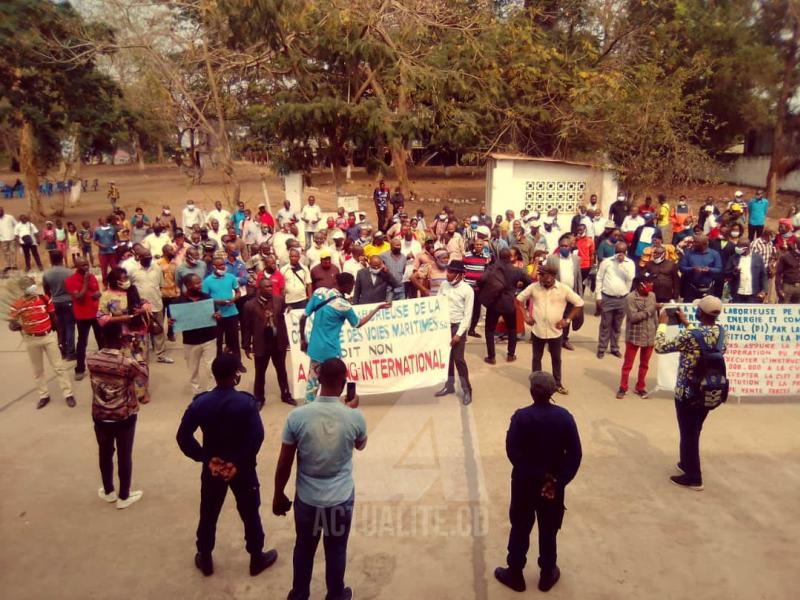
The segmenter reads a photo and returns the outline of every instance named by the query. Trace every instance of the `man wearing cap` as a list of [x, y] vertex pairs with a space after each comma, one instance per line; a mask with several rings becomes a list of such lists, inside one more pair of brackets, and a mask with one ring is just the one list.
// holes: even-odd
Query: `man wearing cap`
[[[747, 203], [748, 217], [748, 237], [751, 242], [760, 236], [764, 228], [769, 206], [769, 200], [764, 195], [763, 191], [759, 190], [751, 200]], [[741, 191], [736, 191], [736, 196], [737, 202], [741, 202], [743, 195]]]
[[636, 272], [636, 268], [634, 262], [626, 256], [627, 248], [625, 242], [617, 242], [615, 249], [615, 256], [604, 260], [598, 269], [596, 287], [596, 303], [597, 309], [601, 314], [597, 352], [597, 358], [602, 359], [609, 348], [612, 355], [619, 358], [623, 357], [619, 348], [619, 338], [623, 319], [625, 315], [625, 301], [630, 291]]
[[[673, 339], [667, 340], [666, 335], [669, 316], [667, 312], [662, 310], [656, 335], [655, 350], [656, 354], [680, 353], [675, 392], [676, 413], [680, 435], [679, 460], [677, 467], [681, 474], [669, 477], [674, 484], [698, 491], [704, 489], [700, 465], [699, 443], [702, 426], [710, 410], [701, 406], [694, 406], [691, 402], [694, 388], [695, 372], [700, 361], [701, 347], [693, 332], [694, 328], [681, 310], [677, 311], [678, 318], [685, 328]], [[714, 296], [706, 296], [696, 302], [696, 320], [699, 321], [698, 329], [708, 347], [716, 347], [722, 337], [721, 352], [726, 352], [723, 328], [715, 323], [722, 310], [721, 300]]]
[[525, 592], [526, 586], [523, 571], [526, 565], [531, 533], [534, 523], [538, 519], [539, 554], [538, 565], [540, 569], [539, 590], [545, 592], [551, 589], [560, 578], [560, 570], [557, 564], [557, 534], [562, 525], [564, 513], [565, 488], [575, 478], [583, 456], [580, 438], [574, 418], [566, 409], [552, 404], [551, 399], [559, 384], [550, 373], [536, 371], [530, 377], [530, 394], [534, 403], [516, 411], [512, 417], [506, 439], [507, 456], [512, 465], [509, 518], [511, 526], [508, 543], [507, 568], [499, 567], [493, 572], [498, 581], [517, 592]]
[[326, 247], [321, 250], [319, 256], [320, 262], [310, 270], [312, 286], [312, 291], [322, 288], [333, 288], [336, 284], [336, 277], [340, 272], [338, 268], [332, 264], [332, 252]]
[[471, 243], [477, 236], [477, 231], [480, 224], [478, 217], [474, 214], [470, 219], [469, 226], [465, 228], [462, 235], [463, 235], [465, 243], [468, 247]]
[[327, 250], [330, 256], [330, 251], [328, 246], [326, 243], [326, 234], [322, 232], [316, 232], [313, 237], [313, 245], [307, 249], [305, 253], [309, 263], [309, 268], [312, 269], [321, 263], [321, 253]]
[[368, 260], [373, 256], [379, 256], [385, 252], [389, 251], [391, 249], [390, 244], [386, 241], [384, 233], [380, 229], [375, 232], [370, 242], [364, 246], [364, 253]]
[[451, 347], [448, 370], [448, 378], [443, 388], [436, 392], [434, 396], [439, 397], [455, 393], [455, 371], [457, 369], [463, 393], [462, 402], [465, 406], [470, 404], [472, 400], [472, 391], [467, 364], [465, 358], [466, 333], [472, 319], [474, 299], [474, 293], [471, 287], [464, 281], [465, 270], [463, 262], [459, 260], [452, 260], [447, 267], [447, 280], [440, 287], [437, 295], [448, 298], [451, 332]]
[[[532, 342], [533, 346], [532, 365], [532, 372], [541, 371], [543, 353], [546, 345], [550, 354], [557, 392], [566, 395], [567, 391], [562, 384], [561, 360], [562, 332], [578, 314], [584, 305], [584, 300], [568, 286], [558, 282], [558, 265], [553, 261], [549, 260], [538, 269], [538, 282], [529, 284], [514, 300], [525, 316], [525, 323], [532, 327]], [[530, 299], [534, 300], [532, 315], [525, 307], [525, 302]], [[572, 306], [568, 313], [566, 309], [568, 305]]]

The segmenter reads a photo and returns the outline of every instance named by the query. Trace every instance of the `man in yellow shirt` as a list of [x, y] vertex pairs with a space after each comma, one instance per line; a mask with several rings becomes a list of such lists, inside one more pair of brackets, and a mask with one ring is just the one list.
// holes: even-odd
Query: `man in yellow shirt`
[[378, 231], [373, 236], [372, 241], [364, 247], [364, 254], [368, 260], [375, 255], [379, 256], [382, 254], [391, 250], [391, 246], [385, 239], [384, 232]]
[[663, 193], [659, 193], [658, 198], [659, 206], [657, 210], [657, 225], [662, 233], [662, 237], [664, 242], [671, 240], [671, 219], [670, 221], [671, 211], [669, 205], [668, 206], [666, 195]]

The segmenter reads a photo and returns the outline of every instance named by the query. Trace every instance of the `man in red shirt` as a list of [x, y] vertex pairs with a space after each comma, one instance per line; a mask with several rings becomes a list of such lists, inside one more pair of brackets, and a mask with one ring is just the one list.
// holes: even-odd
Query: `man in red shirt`
[[282, 273], [277, 268], [277, 264], [274, 256], [270, 255], [263, 258], [264, 270], [259, 272], [256, 277], [255, 287], [257, 291], [261, 280], [268, 276], [272, 284], [272, 292], [273, 296], [279, 296], [284, 297], [285, 279]]
[[266, 204], [263, 203], [258, 205], [258, 213], [256, 218], [258, 222], [262, 225], [267, 225], [274, 231], [275, 226], [275, 222], [272, 216], [266, 209]]
[[[593, 237], [587, 234], [587, 230], [585, 225], [581, 224], [577, 228], [577, 235], [575, 244], [577, 249], [580, 262], [581, 278], [585, 285], [595, 261], [596, 256], [595, 251], [595, 243]], [[592, 291], [594, 291], [594, 286], [592, 281]]]
[[29, 277], [23, 277], [19, 283], [24, 295], [13, 302], [9, 314], [10, 328], [21, 332], [34, 372], [34, 377], [39, 397], [36, 409], [41, 409], [50, 402], [44, 370], [43, 356], [46, 355], [50, 364], [57, 376], [58, 382], [67, 404], [71, 408], [76, 406], [76, 401], [72, 392], [71, 385], [58, 345], [57, 337], [54, 333], [55, 325], [55, 308], [49, 296], [39, 294], [35, 281]]
[[75, 261], [75, 272], [65, 280], [65, 287], [72, 299], [73, 312], [78, 334], [76, 349], [77, 360], [75, 370], [75, 378], [77, 382], [85, 377], [85, 361], [90, 328], [94, 333], [95, 340], [99, 349], [104, 348], [102, 330], [97, 320], [99, 301], [101, 294], [96, 277], [89, 272], [89, 266], [85, 258], [77, 257]]

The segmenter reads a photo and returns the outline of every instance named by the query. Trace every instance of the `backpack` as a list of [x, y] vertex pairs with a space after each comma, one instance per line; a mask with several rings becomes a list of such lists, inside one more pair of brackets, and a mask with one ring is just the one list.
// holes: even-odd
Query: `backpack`
[[725, 360], [722, 351], [725, 335], [724, 329], [720, 326], [720, 334], [715, 346], [711, 347], [707, 344], [700, 330], [696, 329], [690, 330], [690, 334], [694, 337], [700, 347], [700, 354], [694, 376], [689, 384], [690, 394], [687, 400], [690, 406], [712, 410], [727, 400], [729, 389], [729, 381], [727, 377]]
[[479, 297], [480, 303], [487, 307], [497, 301], [507, 287], [506, 279], [502, 269], [498, 265], [489, 270], [486, 280], [481, 286]]

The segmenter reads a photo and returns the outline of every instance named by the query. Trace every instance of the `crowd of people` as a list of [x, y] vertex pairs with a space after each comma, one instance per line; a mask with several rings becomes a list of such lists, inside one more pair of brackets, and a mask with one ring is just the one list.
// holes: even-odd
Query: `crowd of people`
[[[454, 394], [458, 382], [464, 406], [474, 399], [464, 347], [468, 337], [485, 338], [485, 364], [497, 365], [497, 342], [506, 342], [506, 362], [515, 362], [518, 342], [527, 338], [532, 345], [531, 386], [534, 407], [516, 417], [509, 432], [509, 458], [527, 482], [513, 488], [508, 568], [496, 571], [498, 580], [518, 590], [535, 513], [540, 517], [541, 589], [549, 589], [560, 577], [555, 562], [555, 536], [563, 511], [563, 491], [580, 463], [580, 443], [568, 412], [542, 412], [554, 393], [566, 394], [561, 352], [575, 350], [569, 335], [583, 325], [586, 292], [593, 296], [600, 325], [595, 356], [623, 358], [617, 399], [626, 396], [635, 359], [639, 355], [635, 393], [647, 398], [646, 377], [652, 352], [681, 352], [676, 400], [681, 436], [680, 485], [702, 490], [698, 443], [705, 414], [683, 404], [703, 343], [722, 345], [723, 334], [715, 323], [724, 303], [800, 302], [800, 211], [780, 220], [777, 232], [765, 226], [769, 202], [760, 192], [747, 203], [738, 195], [724, 207], [708, 199], [696, 215], [683, 196], [672, 207], [664, 195], [637, 206], [621, 196], [604, 212], [594, 195], [563, 230], [558, 212], [510, 211], [492, 217], [485, 208], [461, 220], [446, 206], [429, 221], [422, 210], [406, 213], [404, 195], [381, 182], [374, 192], [375, 218], [340, 208], [326, 217], [312, 195], [298, 212], [286, 201], [274, 216], [263, 203], [253, 211], [241, 201], [232, 213], [218, 201], [208, 212], [189, 199], [177, 216], [166, 206], [153, 218], [138, 207], [128, 216], [113, 198], [113, 212], [93, 225], [46, 221], [41, 231], [23, 214], [18, 220], [0, 210], [0, 238], [7, 272], [17, 268], [17, 248], [22, 249], [27, 273], [33, 260], [42, 273], [43, 291], [30, 276], [19, 279], [20, 296], [11, 309], [10, 320], [21, 332], [32, 362], [41, 409], [49, 403], [43, 359], [51, 363], [68, 406], [77, 405], [64, 361], [74, 361], [74, 379], [92, 376], [92, 407], [103, 484], [97, 495], [123, 509], [142, 498], [142, 491], [130, 490], [134, 431], [140, 405], [148, 402], [149, 357], [172, 365], [166, 342], [176, 342], [170, 308], [182, 303], [214, 301], [214, 325], [180, 332], [194, 399], [181, 424], [177, 439], [184, 454], [203, 464], [196, 565], [206, 575], [213, 573], [214, 529], [228, 486], [234, 494], [245, 528], [253, 576], [276, 561], [276, 551], [263, 552], [255, 458], [264, 436], [258, 411], [267, 400], [266, 371], [271, 361], [276, 372], [280, 401], [296, 406], [287, 374], [289, 339], [284, 312], [302, 308], [301, 347], [311, 359], [304, 405], [289, 414], [276, 475], [274, 513], [285, 515], [291, 505], [283, 492], [296, 455], [298, 459], [293, 598], [308, 598], [314, 552], [321, 533], [314, 526], [319, 515], [342, 526], [325, 532], [329, 598], [347, 598], [351, 591], [343, 585], [346, 544], [353, 504], [351, 454], [367, 442], [354, 384], [347, 384], [339, 334], [345, 322], [359, 328], [394, 301], [434, 295], [448, 298], [451, 332], [448, 379], [435, 396]], [[525, 431], [542, 427], [542, 418], [567, 423], [568, 439], [559, 440], [560, 473], [530, 465], [542, 448], [527, 448]], [[664, 334], [668, 318], [689, 325], [683, 313], [661, 309], [679, 301], [698, 301], [703, 340], [688, 334], [668, 342]], [[255, 369], [252, 396], [234, 389], [247, 368], [242, 352]], [[333, 446], [311, 423], [323, 418], [335, 424]], [[352, 305], [377, 304], [372, 311], [358, 318]], [[119, 488], [114, 487], [112, 456], [118, 454]], [[86, 356], [90, 330], [100, 351]], [[551, 359], [551, 373], [542, 373], [545, 348]], [[541, 498], [561, 504], [562, 512], [554, 511]], [[192, 437], [198, 427], [204, 432], [202, 445]], [[309, 340], [305, 321], [314, 316]], [[624, 353], [619, 340], [625, 323]], [[337, 401], [347, 386], [345, 403]], [[483, 335], [476, 330], [483, 317]]]

